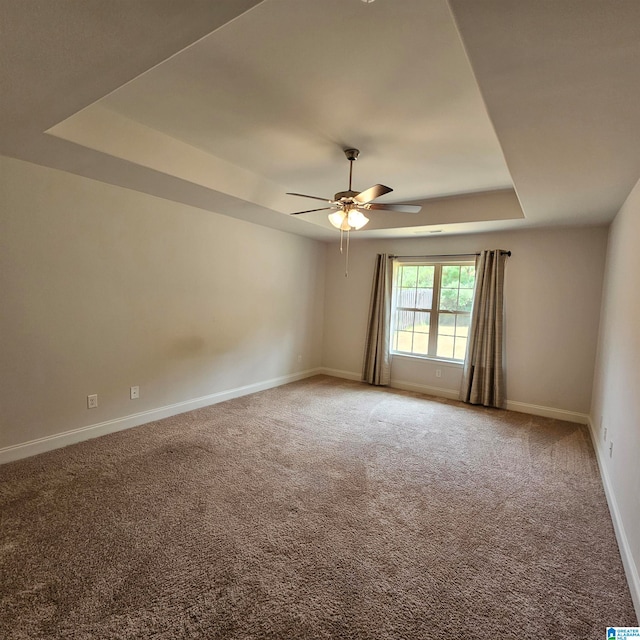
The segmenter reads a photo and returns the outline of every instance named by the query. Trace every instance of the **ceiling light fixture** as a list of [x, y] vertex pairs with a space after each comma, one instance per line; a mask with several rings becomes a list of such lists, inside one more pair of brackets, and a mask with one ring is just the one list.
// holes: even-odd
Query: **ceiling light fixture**
[[347, 190], [336, 193], [333, 199], [298, 193], [289, 192], [287, 194], [321, 201], [329, 205], [319, 208], [295, 212], [290, 215], [299, 215], [318, 211], [333, 210], [328, 217], [332, 225], [342, 231], [358, 230], [365, 226], [369, 220], [361, 211], [384, 210], [406, 213], [418, 213], [422, 207], [418, 205], [403, 204], [377, 203], [373, 201], [394, 190], [382, 184], [377, 184], [361, 192], [352, 190], [353, 164], [360, 154], [359, 150], [354, 148], [343, 149], [349, 164], [349, 182]]
[[328, 218], [331, 224], [336, 228], [342, 231], [358, 230], [365, 226], [370, 220], [361, 212], [355, 208], [349, 209], [346, 208], [335, 212], [329, 215]]
[[[329, 223], [340, 231], [340, 251], [343, 252], [343, 233], [347, 232], [346, 245], [346, 262], [348, 266], [349, 238], [350, 231], [362, 229], [370, 220], [360, 211], [381, 210], [396, 211], [406, 213], [416, 213], [421, 210], [421, 206], [408, 204], [384, 204], [372, 202], [378, 198], [394, 190], [382, 184], [377, 184], [361, 192], [352, 190], [353, 164], [360, 154], [359, 150], [354, 148], [343, 149], [349, 164], [349, 181], [347, 190], [336, 193], [332, 199], [310, 195], [291, 192], [287, 194], [321, 201], [329, 205], [314, 209], [295, 212], [289, 215], [298, 215], [320, 211], [333, 210], [328, 216]], [[349, 271], [345, 270], [345, 277]]]

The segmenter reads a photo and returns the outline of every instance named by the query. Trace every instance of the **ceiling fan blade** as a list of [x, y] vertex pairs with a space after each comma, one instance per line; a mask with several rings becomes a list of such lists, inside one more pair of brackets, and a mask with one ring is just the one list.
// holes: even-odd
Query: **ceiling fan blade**
[[366, 209], [371, 210], [386, 210], [399, 212], [406, 213], [417, 213], [421, 211], [422, 207], [418, 205], [399, 204], [383, 204], [369, 203], [366, 207]]
[[294, 193], [288, 192], [287, 195], [291, 195], [296, 196], [308, 198], [319, 200], [325, 202], [332, 202], [334, 201], [326, 198], [309, 195], [297, 193]]
[[353, 200], [358, 203], [362, 204], [366, 203], [392, 191], [393, 189], [384, 185], [378, 184], [373, 186], [355, 196], [354, 196]]
[[333, 207], [325, 207], [321, 208], [296, 212], [289, 214], [290, 215], [298, 215], [306, 213], [324, 210], [329, 210], [335, 208]]

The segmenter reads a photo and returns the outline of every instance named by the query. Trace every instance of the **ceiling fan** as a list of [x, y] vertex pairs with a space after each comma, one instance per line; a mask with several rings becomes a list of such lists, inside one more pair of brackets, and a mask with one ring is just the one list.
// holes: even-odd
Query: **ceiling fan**
[[326, 207], [296, 212], [289, 215], [296, 215], [325, 210], [335, 210], [328, 217], [332, 225], [342, 231], [347, 231], [361, 229], [370, 220], [361, 212], [372, 210], [387, 210], [408, 213], [418, 213], [422, 206], [406, 204], [384, 204], [374, 203], [373, 200], [394, 190], [382, 184], [377, 184], [361, 192], [352, 190], [352, 184], [353, 162], [359, 157], [359, 149], [350, 148], [343, 150], [350, 164], [349, 175], [349, 185], [348, 190], [336, 193], [333, 199], [330, 199], [297, 193], [286, 193], [291, 195], [319, 200], [328, 203]]

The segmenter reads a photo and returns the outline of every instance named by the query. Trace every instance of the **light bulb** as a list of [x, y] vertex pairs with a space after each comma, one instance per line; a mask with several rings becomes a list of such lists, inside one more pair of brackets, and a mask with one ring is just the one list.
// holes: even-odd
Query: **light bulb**
[[328, 215], [328, 219], [333, 226], [338, 229], [341, 229], [344, 221], [345, 221], [347, 216], [343, 210], [340, 210]]
[[363, 227], [367, 224], [369, 220], [363, 213], [356, 209], [351, 209], [348, 213], [347, 218], [349, 226], [357, 230], [361, 229]]

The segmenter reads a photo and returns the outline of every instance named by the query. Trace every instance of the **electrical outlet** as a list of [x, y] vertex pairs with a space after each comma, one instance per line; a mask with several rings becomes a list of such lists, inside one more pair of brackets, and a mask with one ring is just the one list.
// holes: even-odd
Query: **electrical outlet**
[[300, 354], [298, 354], [297, 358], [297, 362], [300, 363], [302, 362], [302, 355]]
[[609, 453], [610, 458], [612, 458], [613, 444], [613, 442], [610, 442]]
[[138, 399], [139, 397], [139, 386], [131, 386], [130, 389], [130, 399]]
[[436, 378], [441, 378], [442, 376], [442, 370], [438, 368], [438, 369], [435, 370], [435, 374]]
[[97, 408], [98, 406], [98, 398], [97, 394], [92, 394], [87, 396], [87, 407], [88, 409]]

